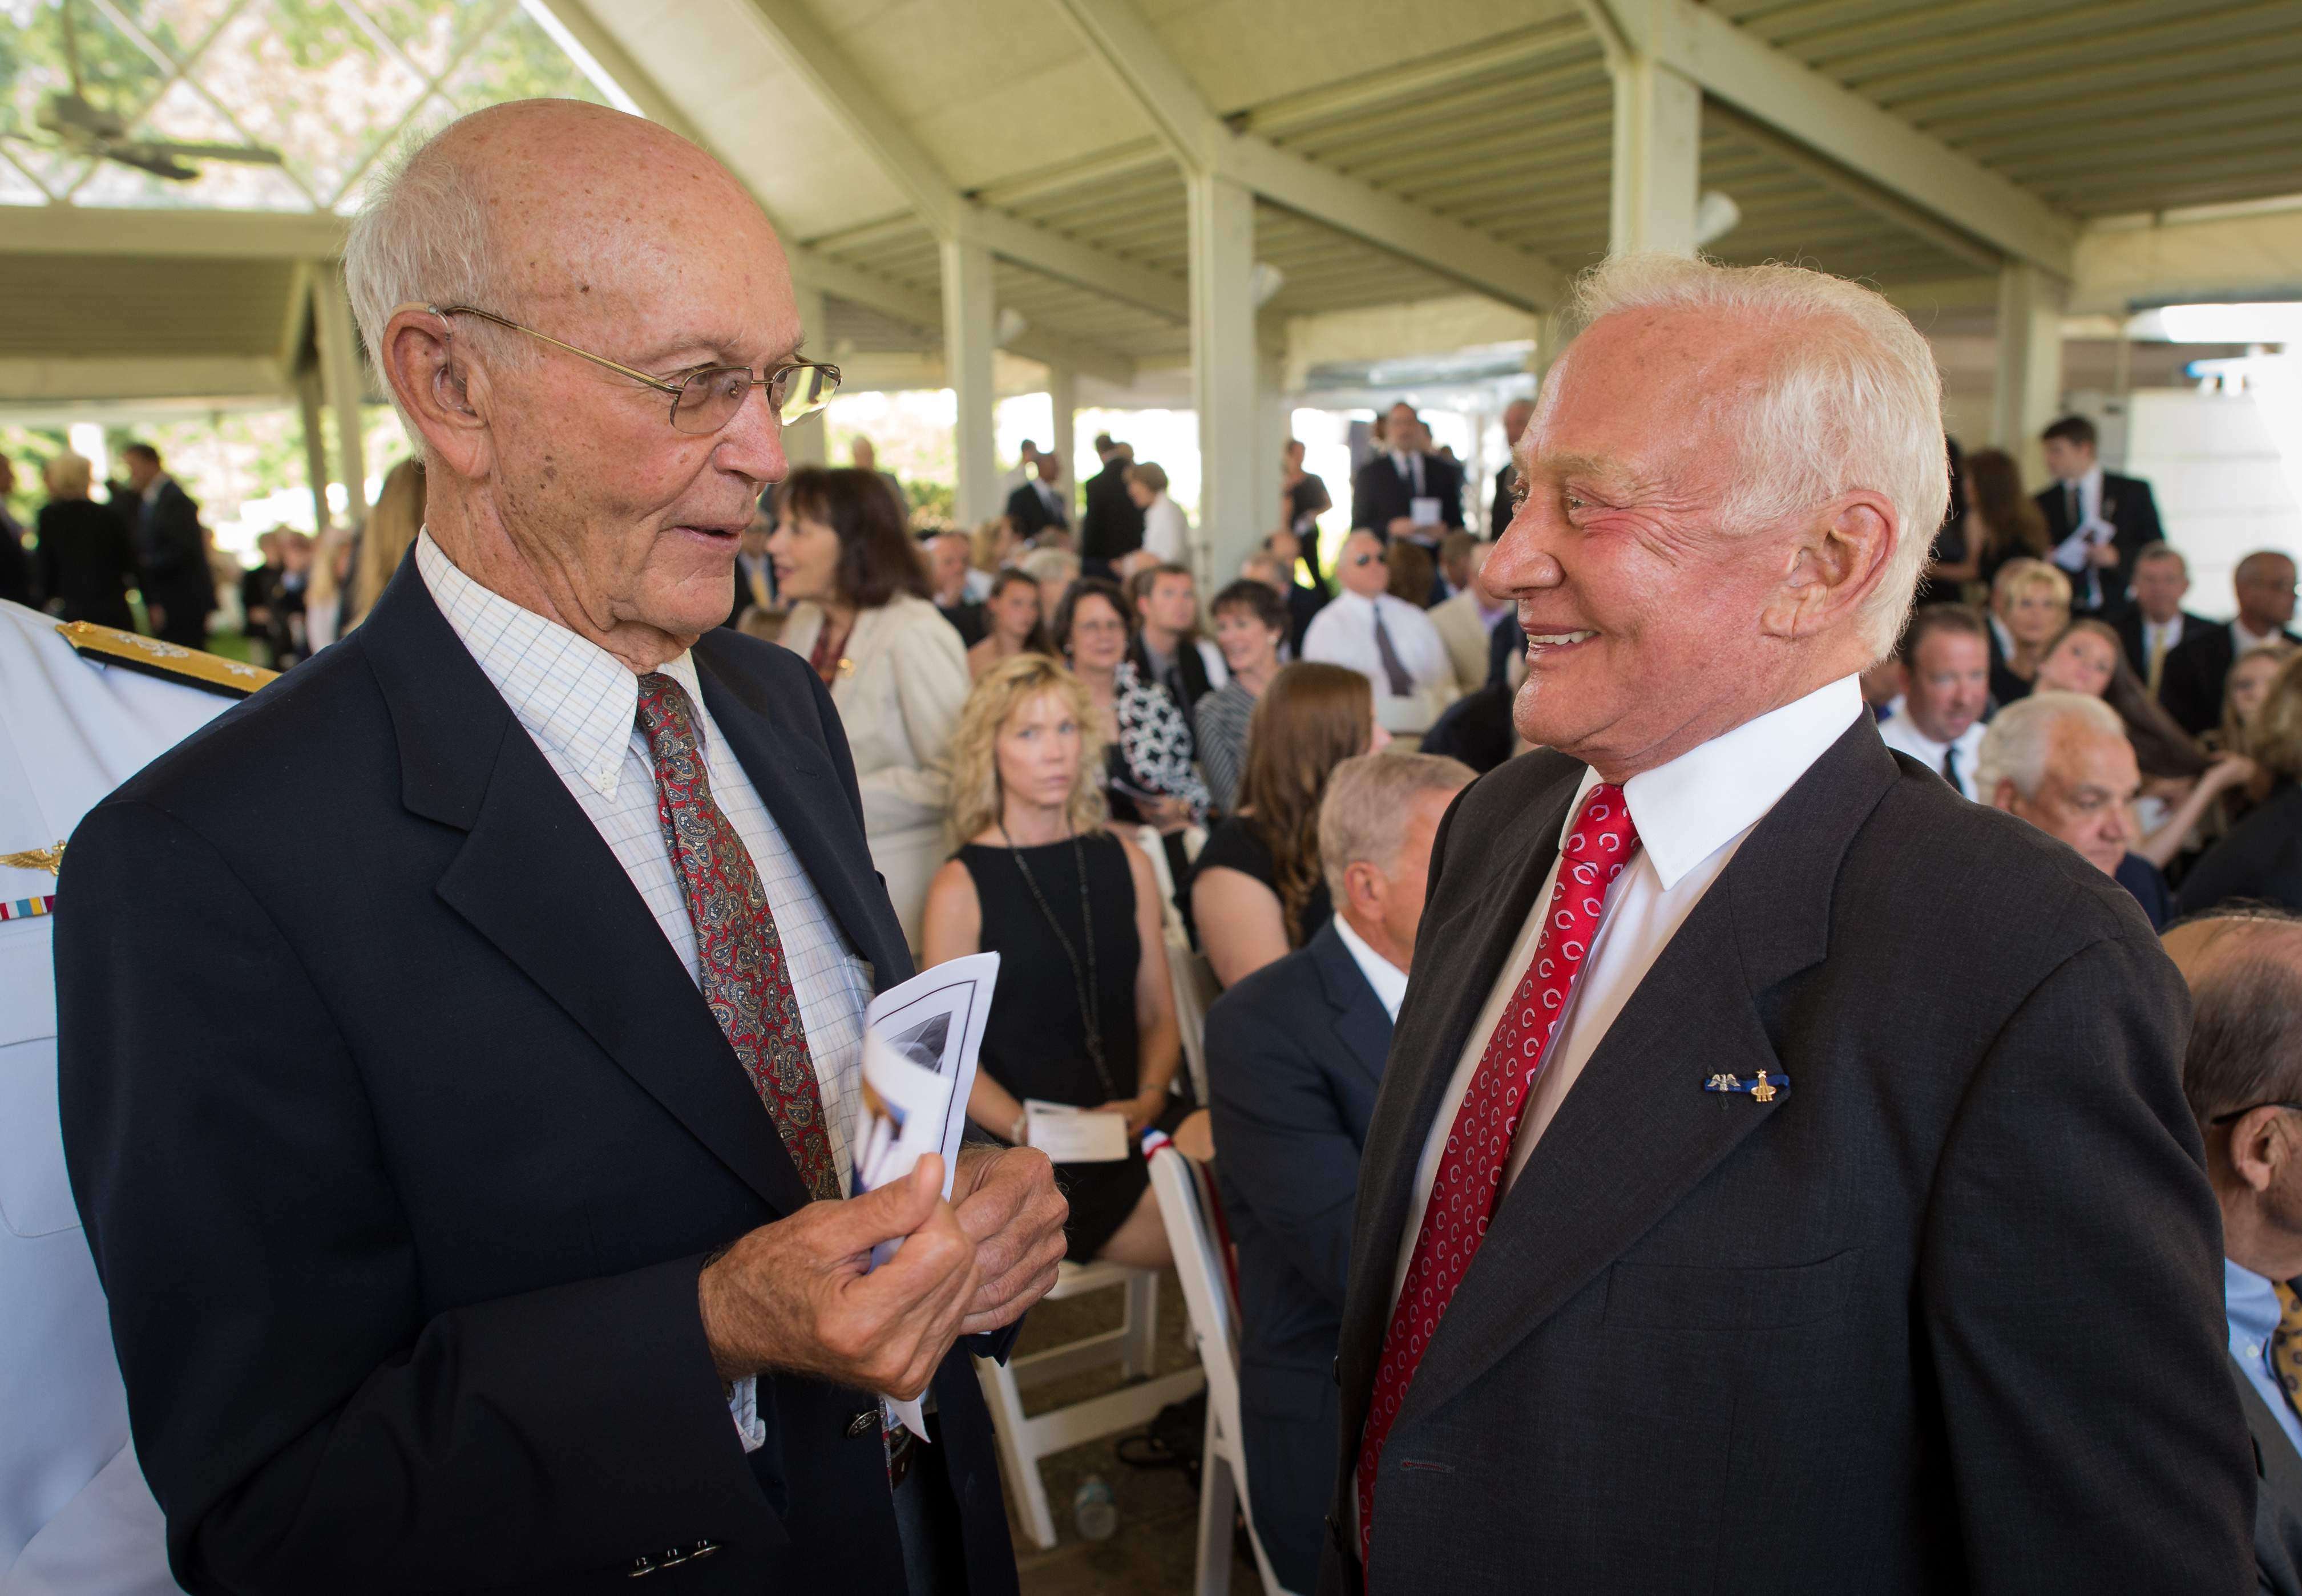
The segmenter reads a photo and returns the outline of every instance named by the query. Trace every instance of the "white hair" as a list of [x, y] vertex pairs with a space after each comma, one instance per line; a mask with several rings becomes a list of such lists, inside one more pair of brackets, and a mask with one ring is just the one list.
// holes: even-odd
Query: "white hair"
[[2034, 798], [2044, 780], [2055, 727], [2068, 721], [2077, 720], [2097, 733], [2123, 738], [2127, 733], [2120, 716], [2103, 699], [2087, 694], [2055, 691], [2032, 693], [2003, 708], [1988, 725], [1978, 753], [1974, 773], [1976, 791], [1988, 803], [2003, 782], [2010, 782], [2025, 801]]
[[1389, 877], [1398, 863], [1415, 799], [1426, 791], [1454, 793], [1476, 779], [1476, 773], [1461, 761], [1441, 755], [1382, 753], [1360, 755], [1339, 763], [1331, 774], [1317, 820], [1322, 869], [1332, 900], [1339, 908], [1348, 899], [1344, 876], [1352, 862], [1368, 862]]
[[[409, 141], [369, 181], [362, 206], [349, 225], [342, 262], [347, 295], [379, 385], [388, 396], [393, 391], [381, 365], [383, 330], [398, 307], [409, 302], [439, 306], [474, 306], [519, 319], [517, 298], [498, 277], [494, 233], [485, 207], [457, 159], [437, 148], [455, 123], [425, 139]], [[477, 318], [461, 318], [452, 331], [456, 339], [482, 347], [495, 363], [517, 367], [534, 357], [527, 340]]]
[[1585, 327], [1603, 315], [1635, 309], [1717, 312], [1777, 325], [1772, 367], [1760, 393], [1741, 406], [1738, 468], [1718, 511], [1725, 531], [1756, 532], [1859, 488], [1881, 491], [1897, 511], [1896, 542], [1880, 582], [1858, 615], [1874, 659], [1891, 653], [1906, 619], [1929, 549], [1948, 509], [1948, 474], [1941, 413], [1942, 382], [1931, 349], [1903, 314], [1872, 289], [1819, 272], [1781, 264], [1735, 267], [1672, 255], [1645, 253], [1614, 256], [1585, 273], [1576, 284], [1574, 312]]

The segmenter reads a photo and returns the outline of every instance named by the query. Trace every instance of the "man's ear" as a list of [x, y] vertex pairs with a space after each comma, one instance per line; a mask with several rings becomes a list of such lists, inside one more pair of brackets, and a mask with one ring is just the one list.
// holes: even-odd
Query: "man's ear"
[[2017, 805], [2021, 802], [2019, 790], [2011, 779], [2001, 779], [1991, 797], [1992, 806], [2010, 813], [2020, 813]]
[[1852, 615], [1877, 587], [1895, 549], [1898, 513], [1890, 500], [1876, 491], [1861, 490], [1840, 496], [1824, 507], [1811, 519], [1786, 559], [1783, 583], [1762, 612], [1761, 627], [1766, 634], [1789, 642], [1811, 638], [1834, 629]]
[[1380, 921], [1389, 886], [1387, 879], [1370, 861], [1353, 861], [1347, 867], [1344, 878], [1347, 902], [1371, 920]]
[[2265, 1191], [2276, 1181], [2281, 1165], [2302, 1154], [2278, 1124], [2288, 1111], [2270, 1105], [2247, 1113], [2230, 1127], [2229, 1156], [2233, 1172], [2255, 1192]]
[[407, 307], [397, 312], [384, 328], [378, 364], [403, 412], [431, 450], [458, 475], [472, 479], [486, 475], [492, 464], [492, 440], [487, 419], [491, 408], [491, 390], [483, 365], [472, 357], [468, 346], [458, 346], [446, 319], [422, 307]]

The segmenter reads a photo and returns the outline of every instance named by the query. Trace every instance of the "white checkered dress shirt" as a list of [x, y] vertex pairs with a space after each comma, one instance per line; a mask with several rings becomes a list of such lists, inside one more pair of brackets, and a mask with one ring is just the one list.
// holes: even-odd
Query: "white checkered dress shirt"
[[[426, 533], [419, 533], [416, 553], [420, 573], [447, 620], [614, 853], [693, 979], [698, 969], [694, 929], [662, 834], [651, 752], [636, 725], [639, 679], [623, 661], [578, 634], [484, 588], [461, 572]], [[692, 658], [685, 652], [661, 668], [689, 693], [713, 797], [749, 852], [767, 893], [802, 1018], [842, 1192], [850, 1190], [851, 1163], [845, 1109], [860, 1091], [862, 1025], [872, 989], [867, 963], [851, 949], [817, 889], [722, 739], [703, 699]], [[750, 1414], [755, 1388], [748, 1379], [734, 1393], [737, 1421], [751, 1450], [765, 1438]]]

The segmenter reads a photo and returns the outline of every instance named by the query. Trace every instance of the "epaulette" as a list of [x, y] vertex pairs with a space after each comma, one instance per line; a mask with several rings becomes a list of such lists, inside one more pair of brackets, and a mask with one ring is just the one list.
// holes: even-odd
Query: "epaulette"
[[104, 665], [117, 666], [232, 699], [245, 699], [277, 677], [275, 671], [130, 632], [82, 621], [57, 625], [56, 630], [80, 656]]

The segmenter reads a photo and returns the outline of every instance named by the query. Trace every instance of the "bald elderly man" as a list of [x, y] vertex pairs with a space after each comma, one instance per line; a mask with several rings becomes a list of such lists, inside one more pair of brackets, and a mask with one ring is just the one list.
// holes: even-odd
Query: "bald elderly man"
[[[376, 187], [345, 253], [364, 341], [427, 463], [428, 523], [363, 627], [127, 784], [74, 833], [58, 895], [61, 1103], [72, 1185], [109, 1300], [138, 1453], [165, 1514], [174, 1575], [192, 1593], [614, 1589], [631, 1575], [693, 1592], [1012, 1592], [1016, 1583], [987, 1416], [962, 1338], [986, 1348], [1054, 1278], [1064, 1205], [1038, 1153], [970, 1153], [947, 1202], [932, 1157], [908, 1180], [851, 1197], [861, 1019], [871, 994], [912, 974], [903, 935], [870, 861], [852, 759], [827, 693], [798, 658], [719, 626], [752, 503], [786, 472], [781, 429], [824, 400], [836, 374], [800, 360], [801, 326], [779, 243], [736, 181], [699, 150], [642, 120], [566, 100], [497, 106], [456, 122]], [[880, 1398], [926, 1395], [932, 1445], [887, 1424]], [[867, 1275], [870, 1248], [900, 1239], [900, 1251]]]
[[1435, 838], [1417, 952], [1362, 1159], [1339, 1365], [1343, 1446], [1321, 1590], [1390, 1596], [1433, 1591], [2036, 1592], [2249, 1589], [2250, 1449], [2223, 1363], [2217, 1212], [2178, 1072], [2189, 1009], [2182, 985], [2130, 897], [2081, 858], [1883, 747], [1857, 678], [1894, 647], [1945, 505], [1937, 373], [1925, 340], [1877, 293], [1816, 273], [1637, 255], [1604, 263], [1581, 284], [1582, 332], [1551, 370], [1517, 456], [1527, 491], [1483, 579], [1516, 603], [1529, 645], [1516, 728], [1538, 748], [1468, 787]]

